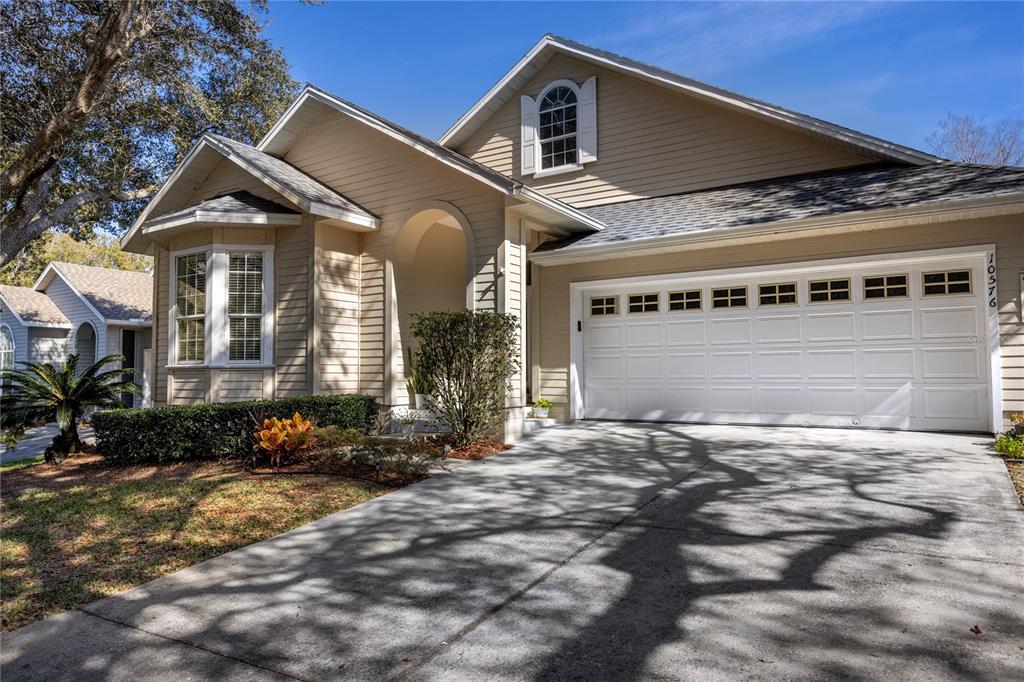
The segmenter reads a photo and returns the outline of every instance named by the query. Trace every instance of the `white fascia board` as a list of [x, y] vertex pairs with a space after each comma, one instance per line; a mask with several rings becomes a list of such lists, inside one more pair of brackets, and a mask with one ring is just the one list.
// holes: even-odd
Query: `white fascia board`
[[714, 228], [693, 233], [670, 235], [573, 248], [566, 251], [545, 251], [528, 254], [529, 260], [540, 265], [553, 265], [596, 260], [607, 260], [661, 251], [672, 251], [690, 245], [724, 243], [734, 239], [764, 237], [781, 233], [793, 234], [831, 228], [840, 228], [872, 223], [895, 222], [897, 226], [928, 222], [945, 221], [1024, 213], [1024, 193], [1014, 193], [993, 199], [961, 201], [957, 202], [939, 201], [908, 208], [861, 211], [831, 218], [814, 218], [775, 222], [739, 228], [733, 227]]
[[152, 320], [150, 319], [132, 318], [134, 319], [125, 319], [109, 320], [105, 323], [109, 326], [130, 327], [148, 328], [152, 326]]
[[[439, 154], [433, 149], [389, 126], [329, 94], [311, 85], [307, 85], [304, 91], [265, 137], [260, 142], [256, 148], [263, 151], [280, 132], [302, 104], [309, 100], [317, 101], [338, 111], [369, 127], [409, 146], [454, 169], [506, 194], [510, 193], [510, 187], [496, 182], [485, 174], [475, 172]], [[518, 184], [510, 179], [512, 185]]]
[[318, 202], [311, 202], [309, 211], [311, 214], [340, 221], [354, 225], [367, 231], [371, 231], [379, 229], [380, 225], [380, 219], [374, 216], [359, 212], [350, 211]]
[[566, 217], [591, 231], [602, 231], [606, 226], [600, 221], [565, 203], [551, 198], [541, 192], [524, 185], [518, 188], [514, 195], [519, 197], [526, 201], [555, 212]]
[[439, 139], [440, 144], [446, 145], [486, 107], [490, 100], [497, 96], [543, 49], [550, 46], [569, 55], [599, 64], [608, 69], [624, 73], [736, 109], [852, 145], [889, 158], [917, 165], [938, 162], [940, 158], [877, 139], [858, 134], [854, 131], [844, 132], [823, 121], [819, 123], [794, 113], [790, 113], [769, 105], [762, 105], [710, 86], [679, 76], [688, 82], [684, 83], [636, 66], [624, 64], [562, 42], [551, 36], [545, 36], [521, 60]]
[[288, 226], [301, 224], [301, 215], [297, 214], [265, 213], [258, 214], [213, 212], [207, 211], [195, 211], [191, 213], [168, 220], [155, 219], [142, 229], [143, 234], [150, 234], [187, 225], [206, 223], [241, 225], [257, 225], [261, 226], [278, 225]]

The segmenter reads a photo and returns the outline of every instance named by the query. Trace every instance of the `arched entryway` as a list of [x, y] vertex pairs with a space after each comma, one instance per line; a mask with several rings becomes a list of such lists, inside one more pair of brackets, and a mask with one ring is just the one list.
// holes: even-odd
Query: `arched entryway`
[[78, 366], [80, 372], [95, 363], [97, 359], [96, 352], [96, 330], [90, 322], [83, 322], [78, 328], [75, 334], [75, 352], [79, 357]]
[[473, 307], [474, 293], [474, 254], [473, 236], [468, 220], [456, 207], [443, 202], [429, 202], [413, 210], [396, 237], [394, 248], [394, 262], [398, 342], [401, 349], [401, 359], [395, 368], [400, 381], [396, 382], [397, 397], [406, 395], [403, 369], [408, 359], [408, 350], [416, 345], [411, 331], [413, 315], [442, 310], [461, 310]]

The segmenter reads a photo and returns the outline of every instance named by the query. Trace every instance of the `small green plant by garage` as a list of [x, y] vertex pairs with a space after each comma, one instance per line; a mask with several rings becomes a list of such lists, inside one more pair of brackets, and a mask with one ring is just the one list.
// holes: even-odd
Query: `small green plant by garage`
[[414, 397], [416, 409], [420, 410], [428, 408], [428, 400], [434, 389], [432, 378], [420, 365], [413, 351], [410, 349], [408, 352], [409, 361], [406, 370], [406, 380], [409, 393]]
[[548, 417], [550, 409], [554, 406], [552, 402], [540, 396], [535, 402], [533, 406], [533, 416], [537, 418], [544, 419]]
[[1024, 423], [1024, 413], [1018, 412], [1010, 415], [1009, 420], [1014, 425], [1011, 431], [999, 434], [996, 438], [994, 446], [997, 453], [1006, 458], [1024, 458]]

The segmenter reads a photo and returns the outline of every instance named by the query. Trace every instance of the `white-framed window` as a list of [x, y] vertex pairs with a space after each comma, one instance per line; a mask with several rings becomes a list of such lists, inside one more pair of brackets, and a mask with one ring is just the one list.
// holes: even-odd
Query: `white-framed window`
[[207, 266], [207, 256], [205, 252], [201, 252], [177, 256], [175, 260], [175, 296], [176, 304], [175, 329], [177, 345], [177, 362], [183, 364], [189, 363], [200, 364], [205, 362]]
[[590, 301], [591, 316], [601, 316], [616, 315], [618, 312], [618, 296], [602, 296], [600, 297], [592, 297]]
[[668, 297], [668, 309], [671, 311], [686, 311], [691, 310], [700, 311], [702, 308], [702, 289], [669, 292]]
[[864, 276], [864, 300], [909, 297], [909, 276], [905, 274], [894, 274], [890, 275]]
[[758, 303], [762, 306], [797, 304], [797, 287], [796, 283], [774, 283], [772, 284], [763, 284], [758, 286]]
[[743, 307], [747, 306], [747, 286], [719, 288], [712, 289], [712, 308], [718, 309], [722, 308]]
[[642, 313], [659, 312], [659, 293], [652, 293], [634, 294], [628, 296], [628, 313]]
[[840, 278], [842, 279], [818, 280], [809, 282], [808, 287], [809, 299], [811, 303], [826, 302], [847, 301], [851, 301], [851, 282], [849, 278]]
[[199, 365], [217, 367], [240, 365], [263, 366], [271, 363], [273, 344], [273, 246], [227, 246], [217, 245], [208, 248], [172, 253], [171, 286], [175, 294], [169, 320], [169, 365]]
[[597, 158], [596, 111], [596, 77], [592, 77], [580, 85], [570, 80], [556, 80], [544, 87], [535, 98], [525, 95], [521, 96], [521, 158], [522, 174], [539, 176], [576, 170]]
[[243, 251], [228, 253], [228, 300], [227, 309], [229, 333], [228, 349], [228, 361], [258, 362], [262, 361], [263, 272], [263, 253], [259, 251]]
[[927, 272], [922, 274], [922, 292], [926, 296], [960, 294], [972, 294], [972, 285], [971, 268], [954, 270], [935, 272]]
[[7, 325], [0, 325], [0, 369], [5, 369], [12, 368], [14, 364], [15, 344], [13, 333]]

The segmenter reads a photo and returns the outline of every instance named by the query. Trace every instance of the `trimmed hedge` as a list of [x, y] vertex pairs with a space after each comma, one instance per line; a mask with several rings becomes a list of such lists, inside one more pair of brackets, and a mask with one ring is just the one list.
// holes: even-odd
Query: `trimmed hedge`
[[370, 430], [379, 413], [379, 404], [376, 398], [364, 395], [313, 395], [289, 399], [223, 403], [208, 403], [146, 408], [119, 409], [97, 412], [91, 417], [99, 453], [109, 460], [125, 464], [162, 462], [242, 456], [250, 452], [253, 445], [253, 414], [269, 417], [288, 418], [297, 411], [314, 421], [315, 425]]

